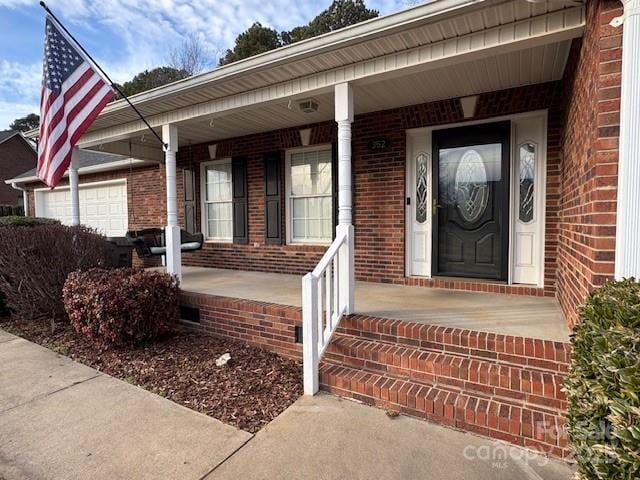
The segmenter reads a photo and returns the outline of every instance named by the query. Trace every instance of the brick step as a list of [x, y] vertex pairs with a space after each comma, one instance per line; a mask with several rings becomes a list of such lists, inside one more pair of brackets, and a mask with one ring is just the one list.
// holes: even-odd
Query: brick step
[[433, 386], [440, 386], [471, 394], [480, 394], [491, 397], [508, 399], [519, 404], [536, 406], [561, 413], [567, 410], [566, 394], [562, 391], [564, 375], [553, 372], [526, 367], [507, 365], [495, 360], [479, 359], [425, 349], [370, 340], [341, 334], [336, 334], [324, 354], [324, 360], [332, 363], [365, 370], [380, 374]]
[[502, 364], [517, 365], [563, 373], [568, 372], [571, 353], [570, 344], [561, 342], [492, 333], [384, 318], [359, 315], [351, 315], [343, 318], [337, 331], [339, 333], [367, 339], [461, 355], [472, 358], [497, 360]]
[[470, 394], [452, 390], [442, 386], [430, 386], [407, 379], [399, 379], [390, 376], [323, 362], [320, 368], [320, 380], [321, 388], [333, 394], [357, 400], [369, 404], [489, 437], [509, 442], [516, 445], [545, 452], [562, 458], [568, 456], [567, 441], [564, 427], [565, 421], [562, 415], [510, 403], [478, 394]]

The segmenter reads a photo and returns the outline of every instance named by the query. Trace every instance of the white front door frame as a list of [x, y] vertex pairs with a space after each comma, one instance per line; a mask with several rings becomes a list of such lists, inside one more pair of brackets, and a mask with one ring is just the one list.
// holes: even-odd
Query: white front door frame
[[[406, 168], [405, 172], [406, 188], [405, 215], [405, 276], [431, 278], [433, 274], [432, 269], [432, 247], [431, 236], [433, 231], [432, 224], [433, 189], [432, 166], [432, 132], [439, 130], [498, 122], [508, 120], [512, 121], [510, 184], [510, 211], [508, 220], [509, 236], [509, 255], [508, 284], [514, 283], [514, 272], [516, 265], [514, 254], [514, 235], [518, 212], [517, 206], [518, 198], [516, 186], [519, 181], [517, 150], [525, 138], [532, 139], [527, 134], [521, 135], [516, 130], [519, 122], [537, 118], [543, 122], [542, 133], [534, 142], [539, 145], [539, 153], [537, 157], [536, 173], [535, 208], [536, 212], [535, 243], [536, 247], [534, 257], [537, 264], [536, 281], [530, 284], [540, 288], [544, 287], [544, 269], [546, 193], [547, 147], [547, 121], [548, 111], [545, 109], [511, 115], [499, 116], [481, 120], [469, 121], [406, 130]], [[420, 155], [426, 155], [428, 167], [427, 171], [428, 199], [426, 223], [417, 226], [416, 217], [416, 160]], [[423, 240], [419, 239], [428, 234], [424, 248], [416, 255], [415, 250]]]

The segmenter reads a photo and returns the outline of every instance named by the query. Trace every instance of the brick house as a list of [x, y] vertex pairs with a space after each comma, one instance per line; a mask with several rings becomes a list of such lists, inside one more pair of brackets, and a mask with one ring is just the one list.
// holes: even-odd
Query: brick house
[[[180, 277], [191, 327], [243, 340], [304, 361], [306, 393], [315, 393], [317, 388], [561, 456], [569, 454], [562, 431], [566, 401], [561, 388], [570, 354], [567, 336], [588, 293], [611, 278], [639, 274], [637, 201], [639, 188], [637, 117], [640, 110], [637, 0], [615, 1], [438, 0], [269, 52], [135, 96], [133, 100], [166, 143], [165, 151], [123, 102], [109, 104], [77, 146], [124, 156], [128, 160], [75, 169], [86, 202], [103, 217], [127, 218], [107, 231], [111, 236], [142, 228], [167, 226], [166, 268]], [[28, 174], [14, 180], [29, 191], [29, 213], [57, 215], [70, 222], [70, 194], [57, 198]], [[203, 232], [203, 249], [181, 254], [178, 229]], [[66, 181], [55, 190], [70, 192]]]
[[20, 132], [11, 130], [6, 131], [0, 131], [0, 205], [16, 206], [20, 205], [24, 205], [23, 192], [18, 189], [13, 188], [11, 184], [5, 183], [5, 180], [12, 178], [28, 169], [35, 167], [37, 159], [37, 154], [33, 147]]

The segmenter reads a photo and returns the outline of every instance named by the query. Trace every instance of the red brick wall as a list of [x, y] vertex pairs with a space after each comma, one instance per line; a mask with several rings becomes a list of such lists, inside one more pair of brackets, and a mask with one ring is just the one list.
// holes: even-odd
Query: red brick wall
[[0, 205], [17, 205], [21, 203], [22, 199], [22, 192], [15, 189], [10, 185], [5, 184], [4, 180], [12, 178], [36, 167], [37, 156], [34, 150], [18, 135], [16, 135], [0, 144]]
[[590, 291], [612, 277], [614, 270], [617, 172], [620, 96], [622, 30], [609, 26], [610, 19], [622, 14], [621, 2], [610, 0], [595, 0], [587, 3], [587, 25], [584, 38], [574, 43], [564, 82], [565, 113], [563, 121], [564, 129], [562, 136], [562, 180], [560, 200], [560, 219], [558, 265], [558, 298], [569, 323], [573, 325], [577, 320], [576, 307], [582, 303]]
[[[362, 280], [405, 284], [405, 195], [406, 129], [460, 122], [464, 119], [457, 100], [446, 100], [427, 104], [400, 108], [357, 116], [353, 124], [354, 222], [356, 233], [356, 277]], [[185, 264], [304, 274], [314, 267], [327, 247], [273, 246], [264, 244], [264, 188], [263, 153], [299, 146], [298, 127], [218, 142], [218, 158], [234, 155], [248, 156], [249, 209], [249, 245], [207, 244], [203, 251], [185, 256]], [[555, 255], [557, 244], [557, 207], [559, 176], [559, 111], [556, 107], [559, 84], [549, 83], [480, 95], [475, 120], [550, 108], [548, 148], [548, 181], [550, 196], [547, 203], [547, 256], [550, 266], [546, 270], [544, 294], [552, 295], [555, 291]], [[178, 155], [179, 166], [195, 168], [199, 190], [199, 163], [209, 159], [207, 145], [198, 145], [181, 149]], [[336, 140], [336, 131], [333, 122], [312, 125], [311, 144], [329, 143]], [[370, 140], [385, 137], [391, 146], [383, 152], [372, 153], [368, 147]], [[283, 208], [283, 232], [285, 221]], [[536, 291], [529, 294], [542, 294]], [[284, 171], [282, 181], [284, 189]]]
[[[406, 129], [460, 122], [464, 120], [458, 101], [454, 99], [366, 114], [357, 116], [353, 125], [354, 219], [356, 238], [356, 275], [358, 279], [401, 284], [408, 282], [405, 275], [405, 197]], [[236, 138], [218, 142], [218, 158], [239, 155], [248, 157], [249, 244], [245, 245], [207, 243], [203, 250], [185, 254], [182, 261], [187, 265], [303, 274], [313, 269], [326, 249], [326, 246], [264, 245], [264, 188], [263, 153], [299, 146], [299, 127]], [[547, 230], [545, 281], [545, 289], [505, 289], [504, 293], [518, 293], [532, 295], [555, 294], [555, 262], [557, 243], [557, 215], [559, 190], [559, 138], [560, 118], [557, 100], [560, 84], [548, 83], [480, 95], [474, 120], [549, 108]], [[128, 179], [130, 228], [162, 226], [165, 222], [164, 172], [161, 165], [127, 171], [81, 177], [82, 183], [106, 178], [123, 177]], [[182, 171], [191, 167], [196, 175], [196, 189], [199, 197], [200, 163], [209, 160], [207, 144], [182, 147], [178, 154], [178, 199], [183, 198]], [[337, 132], [333, 121], [309, 126], [312, 130], [311, 144], [323, 144], [335, 141]], [[382, 137], [388, 139], [390, 147], [382, 152], [371, 152], [368, 147], [370, 141]], [[184, 225], [184, 203], [179, 200], [179, 222]], [[482, 283], [474, 283], [469, 289], [482, 290]], [[196, 203], [198, 222], [201, 214], [199, 199]], [[281, 228], [285, 231], [284, 204]], [[284, 167], [281, 181], [284, 192]]]
[[184, 292], [181, 295], [181, 305], [199, 308], [200, 314], [200, 324], [193, 324], [193, 328], [205, 331], [214, 335], [238, 340], [273, 351], [281, 355], [297, 360], [302, 359], [302, 344], [295, 342], [295, 326], [301, 326], [302, 320], [302, 312], [300, 307], [286, 306], [261, 302], [224, 297], [196, 294]]

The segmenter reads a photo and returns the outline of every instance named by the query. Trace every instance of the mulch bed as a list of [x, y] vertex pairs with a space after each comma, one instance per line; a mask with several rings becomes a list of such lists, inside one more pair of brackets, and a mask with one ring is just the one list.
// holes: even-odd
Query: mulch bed
[[[42, 345], [107, 374], [137, 385], [187, 407], [215, 418], [249, 432], [256, 432], [290, 406], [302, 393], [302, 372], [299, 364], [268, 351], [238, 342], [198, 333], [179, 331], [160, 341], [140, 348], [106, 349], [96, 346], [77, 333], [70, 325], [58, 324], [52, 334], [51, 323], [39, 321], [27, 321], [14, 317], [10, 319], [0, 319], [0, 328]], [[232, 357], [226, 366], [216, 367], [215, 359], [228, 352]]]

